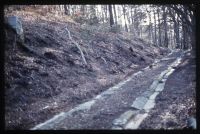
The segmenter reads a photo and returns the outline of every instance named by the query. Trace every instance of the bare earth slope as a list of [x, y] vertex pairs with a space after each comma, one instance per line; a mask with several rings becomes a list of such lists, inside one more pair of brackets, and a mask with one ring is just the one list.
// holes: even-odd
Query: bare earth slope
[[[28, 129], [50, 118], [64, 109], [70, 109], [76, 105], [93, 97], [128, 76], [134, 72], [151, 64], [155, 58], [160, 58], [167, 54], [169, 51], [165, 49], [152, 46], [147, 42], [138, 38], [134, 38], [132, 34], [124, 33], [116, 34], [108, 32], [98, 32], [98, 30], [91, 30], [73, 22], [67, 21], [67, 18], [61, 20], [54, 18], [48, 18], [32, 12], [15, 12], [5, 15], [16, 15], [21, 18], [25, 37], [25, 44], [17, 44], [14, 51], [12, 45], [14, 36], [13, 32], [7, 29], [5, 59], [5, 103], [5, 121], [6, 129]], [[89, 65], [84, 65], [79, 51], [73, 43], [69, 40], [67, 31], [65, 29], [67, 25], [73, 39], [81, 46], [87, 61]]]

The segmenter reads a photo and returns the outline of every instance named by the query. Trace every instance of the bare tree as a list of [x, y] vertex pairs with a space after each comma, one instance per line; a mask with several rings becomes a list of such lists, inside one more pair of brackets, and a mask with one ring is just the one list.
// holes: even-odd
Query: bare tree
[[81, 11], [83, 16], [85, 16], [85, 5], [81, 5], [80, 11]]
[[168, 41], [167, 30], [168, 32], [167, 25], [167, 18], [166, 7], [164, 6], [162, 6], [163, 14], [163, 20], [164, 24], [163, 22], [164, 26], [164, 46], [168, 48]]
[[157, 47], [157, 33], [156, 35], [157, 31], [156, 28], [157, 30], [156, 21], [156, 11], [154, 9], [154, 43]]
[[115, 20], [115, 24], [117, 24], [117, 17], [115, 5], [113, 5], [114, 15]]
[[70, 6], [68, 5], [64, 5], [65, 13], [66, 15], [70, 15], [70, 10], [69, 12], [70, 8], [69, 10]]
[[180, 25], [179, 27], [179, 20], [177, 19], [179, 19], [177, 14], [170, 8], [168, 8], [170, 17], [172, 18], [174, 25], [174, 34], [176, 43], [174, 44], [176, 44], [176, 48], [180, 48], [180, 42], [179, 29]]
[[110, 20], [110, 26], [112, 27], [114, 24], [114, 20], [113, 16], [112, 7], [111, 5], [108, 6], [109, 10]]
[[128, 28], [126, 18], [126, 9], [125, 5], [122, 5], [123, 12], [125, 24], [125, 31], [128, 32]]
[[151, 10], [149, 9], [148, 11], [146, 8], [147, 14], [148, 12], [149, 24], [149, 31], [148, 29], [149, 33], [149, 40], [152, 41], [153, 39], [153, 30], [151, 18]]
[[161, 28], [160, 15], [160, 11], [159, 7], [157, 7], [157, 11], [158, 23], [158, 44], [159, 46], [163, 46], [161, 43]]

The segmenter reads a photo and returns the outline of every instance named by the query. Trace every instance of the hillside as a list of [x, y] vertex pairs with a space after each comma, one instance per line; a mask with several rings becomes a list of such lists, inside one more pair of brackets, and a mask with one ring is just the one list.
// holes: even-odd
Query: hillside
[[[56, 17], [50, 14], [43, 16], [42, 14], [32, 11], [13, 11], [13, 12], [5, 14], [5, 17], [13, 15], [21, 18], [24, 34], [25, 43], [17, 43], [15, 49], [13, 49], [13, 45], [15, 33], [7, 27], [5, 30], [7, 34], [6, 38], [5, 63], [5, 114], [6, 122], [5, 124], [7, 129], [28, 129], [52, 117], [57, 113], [63, 110], [68, 110], [72, 108], [76, 105], [83, 102], [93, 97], [134, 73], [135, 72], [153, 63], [154, 60], [161, 58], [169, 53], [169, 49], [165, 48], [157, 47], [145, 40], [134, 36], [130, 33], [124, 32], [115, 33], [107, 31], [103, 32], [102, 30], [104, 27], [97, 26], [81, 25], [75, 22], [70, 17]], [[73, 42], [73, 40], [80, 45], [88, 65], [84, 64], [79, 50]], [[70, 32], [72, 40], [70, 41], [66, 27]]]

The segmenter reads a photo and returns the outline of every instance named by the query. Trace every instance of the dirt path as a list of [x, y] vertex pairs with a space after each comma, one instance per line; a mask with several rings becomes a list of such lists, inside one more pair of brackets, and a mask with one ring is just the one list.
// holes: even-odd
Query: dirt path
[[174, 72], [168, 79], [166, 83], [164, 91], [156, 98], [156, 105], [151, 111], [148, 116], [141, 125], [139, 129], [181, 129], [186, 128], [188, 127], [187, 123], [189, 118], [193, 118], [192, 117], [196, 118], [196, 110], [195, 105], [196, 97], [195, 89], [196, 81], [195, 74], [196, 66], [194, 56], [192, 59], [192, 56], [188, 53], [183, 58], [182, 63], [178, 66]]
[[[38, 129], [56, 129], [54, 130], [63, 129], [127, 129], [124, 128], [132, 117], [136, 115], [137, 119], [141, 115], [149, 112], [148, 110], [146, 111], [142, 108], [139, 107], [144, 105], [140, 103], [138, 108], [134, 104], [138, 97], [142, 96], [147, 98], [154, 93], [154, 89], [150, 91], [150, 88], [155, 79], [157, 80], [162, 74], [163, 78], [166, 73], [170, 74], [166, 71], [176, 60], [178, 66], [177, 58], [183, 54], [177, 50], [170, 55], [155, 63], [153, 67], [148, 67], [139, 72], [132, 75], [132, 76], [121, 82], [117, 85], [111, 88], [97, 96], [91, 100], [85, 103], [81, 104], [69, 111], [64, 111], [59, 114], [55, 116], [51, 119], [32, 128], [33, 130]], [[140, 102], [145, 100], [143, 98]], [[140, 120], [138, 125], [142, 122]], [[162, 72], [165, 71], [165, 73]]]

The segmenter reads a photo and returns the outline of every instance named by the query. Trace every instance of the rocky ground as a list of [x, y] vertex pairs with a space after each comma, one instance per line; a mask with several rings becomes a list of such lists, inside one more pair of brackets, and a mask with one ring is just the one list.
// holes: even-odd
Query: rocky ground
[[[108, 31], [106, 32], [99, 32], [95, 27], [91, 28], [86, 26], [82, 26], [65, 17], [56, 18], [52, 16], [51, 17], [43, 16], [33, 11], [18, 11], [16, 12], [6, 13], [4, 16], [15, 15], [21, 18], [25, 40], [25, 44], [17, 43], [15, 44], [14, 36], [15, 36], [14, 32], [8, 28], [5, 29], [6, 34], [5, 69], [5, 121], [6, 129], [28, 129], [50, 118], [61, 111], [69, 110], [75, 106], [95, 96], [115, 84], [124, 79], [131, 74], [151, 64], [157, 58], [161, 58], [170, 52], [169, 50], [156, 47], [144, 40], [136, 37], [128, 33], [122, 32], [116, 34]], [[68, 32], [64, 29], [67, 27], [70, 32], [73, 39], [80, 45], [82, 49], [88, 64], [84, 66], [79, 50], [68, 37]]]

